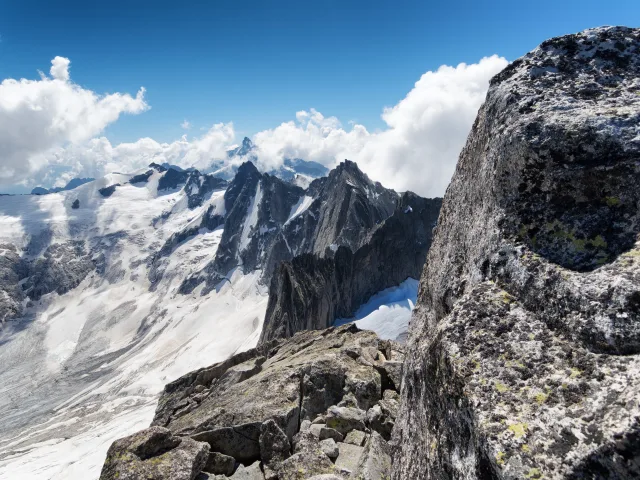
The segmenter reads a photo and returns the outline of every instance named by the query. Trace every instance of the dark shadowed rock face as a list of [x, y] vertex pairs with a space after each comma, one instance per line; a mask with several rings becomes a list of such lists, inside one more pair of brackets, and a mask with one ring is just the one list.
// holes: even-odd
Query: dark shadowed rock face
[[110, 197], [114, 193], [116, 189], [121, 184], [114, 184], [109, 186], [101, 188], [98, 190], [101, 195], [106, 198]]
[[[204, 474], [225, 473], [220, 477], [287, 480], [312, 478], [316, 475], [333, 475], [336, 479], [355, 478], [383, 479], [389, 477], [391, 459], [386, 439], [396, 417], [399, 386], [390, 380], [387, 364], [403, 361], [402, 347], [394, 342], [379, 340], [373, 332], [361, 331], [352, 325], [324, 331], [301, 332], [289, 339], [273, 341], [237, 355], [215, 365], [195, 371], [167, 385], [159, 401], [152, 427], [127, 438], [118, 440], [111, 446], [103, 470], [103, 480], [115, 478], [114, 472], [140, 471], [153, 465], [162, 465], [161, 475], [152, 478], [167, 478], [164, 472], [176, 470], [192, 472], [199, 468]], [[210, 452], [203, 463], [200, 458], [203, 442]], [[187, 453], [178, 455], [183, 447], [188, 449]]]
[[510, 478], [636, 478], [640, 477], [639, 409], [640, 383], [640, 245], [638, 241], [640, 188], [640, 143], [637, 136], [640, 119], [640, 29], [606, 27], [550, 40], [512, 64], [493, 79], [446, 194], [422, 277], [417, 307], [412, 320], [403, 380], [402, 405], [394, 433], [395, 452], [393, 478]]
[[378, 225], [362, 246], [353, 252], [348, 247], [339, 247], [333, 257], [321, 258], [311, 254], [302, 255], [282, 264], [271, 281], [268, 306], [260, 342], [264, 342], [275, 338], [291, 336], [298, 331], [329, 328], [337, 317], [351, 317], [356, 309], [374, 294], [386, 288], [397, 285], [409, 277], [418, 278], [431, 242], [432, 231], [436, 224], [442, 199], [425, 199], [407, 191], [398, 199], [394, 214]]

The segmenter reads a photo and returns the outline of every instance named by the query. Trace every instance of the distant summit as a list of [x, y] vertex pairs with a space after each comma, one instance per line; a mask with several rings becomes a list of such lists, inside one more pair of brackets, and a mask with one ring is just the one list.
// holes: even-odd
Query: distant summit
[[74, 178], [69, 181], [64, 187], [56, 187], [49, 189], [42, 187], [35, 187], [31, 192], [32, 195], [44, 195], [52, 193], [57, 193], [62, 191], [66, 191], [74, 189], [84, 184], [96, 180], [93, 178], [91, 178]]
[[255, 146], [251, 140], [247, 137], [244, 138], [241, 145], [233, 149], [227, 151], [228, 158], [241, 157], [249, 155], [255, 148]]

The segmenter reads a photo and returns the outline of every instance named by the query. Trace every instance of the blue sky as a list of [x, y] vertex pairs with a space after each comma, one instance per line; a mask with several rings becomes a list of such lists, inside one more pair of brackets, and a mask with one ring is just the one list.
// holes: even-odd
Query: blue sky
[[639, 25], [640, 2], [636, 1], [472, 1], [421, 2], [391, 1], [220, 1], [57, 1], [1, 1], [0, 6], [0, 78], [36, 78], [38, 69], [47, 72], [52, 58], [57, 55], [71, 59], [71, 76], [75, 82], [98, 93], [127, 92], [134, 94], [141, 85], [147, 89], [146, 98], [152, 109], [140, 115], [123, 116], [104, 131], [112, 142], [133, 141], [146, 135], [165, 142], [182, 136], [181, 121], [188, 119], [196, 129], [218, 122], [234, 122], [237, 136], [250, 135], [293, 118], [296, 111], [313, 107], [324, 114], [338, 117], [343, 123], [354, 120], [372, 130], [383, 127], [380, 115], [383, 107], [399, 102], [423, 73], [444, 64], [472, 63], [494, 52], [512, 61], [547, 38], [605, 24]]

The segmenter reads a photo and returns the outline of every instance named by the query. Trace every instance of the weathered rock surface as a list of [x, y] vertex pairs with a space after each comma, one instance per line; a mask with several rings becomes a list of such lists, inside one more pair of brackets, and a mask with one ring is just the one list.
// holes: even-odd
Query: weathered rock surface
[[189, 438], [174, 437], [169, 430], [158, 427], [151, 427], [128, 437], [115, 441], [108, 450], [107, 457], [101, 473], [100, 480], [138, 480], [143, 479], [166, 480], [193, 480], [206, 464], [209, 453], [209, 446], [205, 443], [195, 441]]
[[638, 242], [640, 185], [640, 94], [640, 29], [606, 27], [548, 40], [495, 77], [469, 137], [444, 200], [438, 224], [422, 276], [418, 304], [411, 323], [407, 357], [403, 370], [402, 401], [393, 436], [395, 448], [393, 478], [503, 479], [542, 478], [638, 478], [640, 474], [640, 322], [640, 246]]
[[409, 277], [418, 278], [431, 243], [432, 229], [436, 225], [442, 199], [425, 199], [407, 191], [396, 202], [394, 213], [375, 228], [361, 247], [355, 250], [345, 247], [337, 248], [334, 256], [323, 258], [311, 254], [301, 255], [281, 264], [270, 285], [269, 302], [260, 341], [264, 342], [278, 337], [288, 337], [299, 331], [328, 328], [336, 318], [348, 318], [374, 294], [386, 288], [400, 284]]
[[[361, 331], [353, 325], [321, 331], [300, 332], [289, 339], [279, 339], [234, 356], [221, 363], [195, 371], [167, 385], [160, 399], [153, 425], [175, 440], [183, 438], [195, 442], [205, 442], [209, 448], [200, 469], [211, 478], [243, 478], [249, 468], [255, 477], [283, 480], [310, 478], [317, 475], [331, 474], [344, 479], [355, 471], [366, 449], [359, 445], [342, 443], [343, 434], [359, 429], [361, 439], [369, 429], [365, 413], [367, 408], [372, 408], [389, 396], [388, 384], [383, 386], [379, 370], [384, 358], [400, 358], [403, 354], [400, 344], [379, 340], [373, 332]], [[242, 465], [231, 475], [229, 457]], [[319, 417], [326, 419], [328, 425], [310, 423]]]

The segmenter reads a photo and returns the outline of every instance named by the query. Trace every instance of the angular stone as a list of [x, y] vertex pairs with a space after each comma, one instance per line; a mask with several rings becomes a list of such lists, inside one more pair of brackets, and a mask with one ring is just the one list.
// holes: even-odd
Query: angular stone
[[330, 439], [321, 440], [319, 443], [320, 449], [332, 460], [338, 457], [339, 451], [336, 443], [333, 439], [329, 438]]
[[343, 443], [338, 443], [339, 455], [335, 462], [335, 466], [343, 471], [352, 473], [356, 471], [359, 462], [364, 448], [359, 446]]
[[358, 430], [352, 430], [346, 435], [344, 439], [344, 443], [346, 443], [358, 446], [363, 446], [366, 438], [366, 433]]
[[209, 453], [209, 446], [205, 443], [197, 442], [189, 438], [174, 437], [169, 430], [159, 427], [153, 427], [115, 441], [110, 447], [99, 480], [137, 480], [143, 478], [152, 478], [156, 480], [194, 480], [206, 464]]
[[240, 465], [233, 475], [230, 478], [233, 480], [264, 480], [265, 478], [260, 467], [260, 463], [261, 462], [257, 461], [247, 467]]
[[203, 470], [208, 473], [215, 474], [221, 474], [229, 476], [234, 472], [235, 466], [235, 459], [227, 455], [222, 454], [218, 452], [210, 452], [207, 462]]
[[331, 438], [338, 442], [343, 440], [343, 435], [335, 429], [330, 428], [323, 424], [312, 424], [309, 430], [320, 440]]
[[279, 461], [287, 458], [290, 454], [291, 446], [288, 438], [284, 432], [279, 427], [274, 420], [270, 419], [261, 425], [261, 431], [259, 439], [260, 451], [261, 458], [264, 463], [268, 464], [274, 461]]
[[298, 480], [311, 478], [317, 475], [335, 473], [335, 467], [327, 455], [318, 447], [304, 450], [293, 455], [281, 463], [277, 466], [278, 480]]
[[394, 421], [383, 413], [380, 405], [376, 405], [368, 410], [366, 414], [367, 422], [370, 428], [382, 435], [386, 440], [390, 439], [394, 424]]
[[218, 428], [214, 430], [208, 430], [192, 435], [192, 438], [197, 441], [206, 442], [210, 445], [212, 451], [216, 451], [232, 457], [241, 462], [248, 462], [260, 458], [260, 446], [259, 442], [260, 430], [261, 425], [253, 423], [229, 427]]
[[375, 431], [369, 436], [355, 471], [354, 477], [359, 480], [370, 480], [391, 479], [391, 449], [387, 442]]
[[326, 417], [327, 421], [327, 426], [336, 430], [343, 435], [354, 429], [361, 430], [365, 430], [365, 412], [359, 409], [354, 408], [333, 406], [328, 409]]
[[388, 377], [392, 382], [394, 390], [400, 391], [402, 382], [402, 362], [396, 361], [384, 361], [379, 365], [386, 373]]

